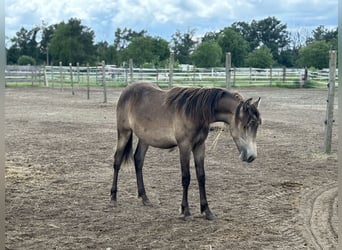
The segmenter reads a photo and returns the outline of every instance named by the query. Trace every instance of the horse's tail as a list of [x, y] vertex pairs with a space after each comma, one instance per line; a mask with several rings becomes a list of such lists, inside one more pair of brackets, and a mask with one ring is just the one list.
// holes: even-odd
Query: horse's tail
[[132, 162], [133, 156], [133, 133], [131, 132], [127, 143], [124, 149], [122, 160], [122, 162], [124, 165], [128, 165]]

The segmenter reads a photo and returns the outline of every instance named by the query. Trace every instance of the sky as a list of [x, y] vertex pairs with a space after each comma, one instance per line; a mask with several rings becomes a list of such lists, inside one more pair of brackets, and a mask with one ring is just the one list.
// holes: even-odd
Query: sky
[[195, 36], [199, 37], [210, 31], [218, 31], [238, 21], [244, 21], [249, 23], [253, 20], [261, 20], [270, 16], [275, 17], [288, 27], [289, 32], [310, 32], [321, 24], [329, 28], [336, 28], [338, 21], [338, 0], [285, 0], [281, 1], [267, 0], [170, 0], [51, 0], [5, 0], [5, 26], [6, 44], [22, 26], [29, 30], [44, 23], [48, 25], [59, 23], [63, 21], [67, 22], [71, 18], [79, 18], [82, 24], [92, 29], [96, 33], [95, 42], [106, 41], [112, 45], [114, 38], [114, 33], [117, 28], [130, 28], [136, 31], [146, 30], [151, 36], [158, 36], [170, 41], [173, 34], [177, 31], [184, 33], [195, 29]]

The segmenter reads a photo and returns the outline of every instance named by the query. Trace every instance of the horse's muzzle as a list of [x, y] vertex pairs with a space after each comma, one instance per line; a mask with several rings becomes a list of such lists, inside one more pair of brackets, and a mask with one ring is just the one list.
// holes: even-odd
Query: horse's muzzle
[[246, 151], [242, 151], [240, 154], [240, 159], [245, 162], [249, 163], [253, 162], [256, 158], [256, 155], [252, 154], [248, 154]]

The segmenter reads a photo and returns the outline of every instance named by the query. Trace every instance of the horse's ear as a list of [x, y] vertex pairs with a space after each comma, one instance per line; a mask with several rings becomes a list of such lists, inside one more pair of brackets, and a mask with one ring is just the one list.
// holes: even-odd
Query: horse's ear
[[252, 101], [252, 98], [250, 98], [246, 100], [243, 104], [243, 110], [246, 111], [248, 110], [248, 106], [250, 106], [250, 102]]
[[258, 100], [253, 103], [253, 104], [257, 109], [259, 107], [261, 100], [261, 99], [259, 96]]

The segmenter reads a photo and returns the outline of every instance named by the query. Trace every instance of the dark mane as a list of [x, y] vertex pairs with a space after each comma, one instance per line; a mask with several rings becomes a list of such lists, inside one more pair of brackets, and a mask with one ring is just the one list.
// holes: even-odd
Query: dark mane
[[182, 112], [189, 117], [194, 120], [200, 122], [209, 122], [213, 116], [216, 108], [218, 100], [225, 94], [230, 95], [234, 98], [234, 95], [226, 90], [218, 88], [192, 88], [176, 87], [168, 91], [167, 97], [165, 102], [168, 106], [173, 107], [178, 111]]

